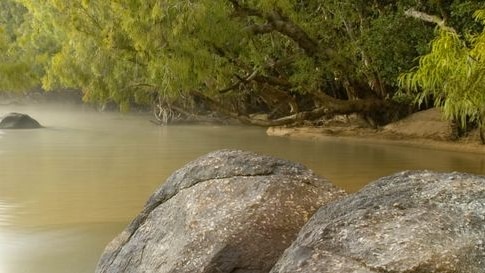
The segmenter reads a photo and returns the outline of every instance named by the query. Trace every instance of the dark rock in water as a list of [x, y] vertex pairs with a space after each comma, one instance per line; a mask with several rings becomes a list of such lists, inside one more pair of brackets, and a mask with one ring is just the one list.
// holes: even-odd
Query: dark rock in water
[[98, 264], [96, 273], [145, 272], [191, 272], [218, 273], [222, 272], [255, 273], [269, 272], [278, 258], [294, 239], [300, 228], [320, 206], [346, 195], [343, 191], [338, 189], [325, 180], [316, 176], [304, 166], [287, 161], [248, 152], [225, 150], [211, 153], [194, 161], [172, 174], [161, 188], [151, 196], [143, 210], [125, 230], [108, 245]]
[[42, 126], [36, 120], [32, 118], [28, 115], [19, 113], [10, 113], [1, 117], [0, 118], [0, 129], [28, 129], [41, 128]]
[[380, 179], [357, 193], [321, 208], [302, 229], [297, 239], [281, 258], [271, 272], [275, 273], [292, 272], [330, 272], [350, 272], [375, 273], [380, 272], [405, 273], [481, 273], [485, 272], [485, 177], [456, 173], [437, 173], [422, 171], [424, 172], [405, 172]]

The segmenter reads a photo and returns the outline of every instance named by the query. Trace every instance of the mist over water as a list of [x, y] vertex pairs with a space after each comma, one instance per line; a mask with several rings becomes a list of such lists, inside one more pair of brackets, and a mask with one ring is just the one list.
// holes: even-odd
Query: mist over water
[[250, 150], [300, 162], [349, 191], [355, 191], [376, 178], [406, 169], [427, 169], [441, 171], [461, 171], [485, 174], [485, 159], [478, 155], [373, 143], [354, 142], [346, 139], [330, 139], [324, 142], [302, 141], [266, 136], [264, 129], [260, 128], [237, 126], [216, 126], [212, 125], [159, 127], [149, 122], [151, 116], [143, 114], [98, 113], [80, 106], [58, 106], [50, 105], [32, 107], [18, 106], [0, 107], [0, 115], [14, 111], [29, 114], [47, 128], [31, 130], [0, 130], [0, 273], [82, 273], [93, 272], [97, 261], [105, 245], [136, 215], [152, 192], [174, 171], [195, 158], [211, 151], [224, 148]]

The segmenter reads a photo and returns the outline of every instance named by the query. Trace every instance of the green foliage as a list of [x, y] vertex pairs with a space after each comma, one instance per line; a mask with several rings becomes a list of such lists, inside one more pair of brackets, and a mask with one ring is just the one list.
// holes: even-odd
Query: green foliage
[[[365, 29], [360, 42], [363, 49], [372, 60], [372, 69], [378, 71], [383, 81], [388, 85], [393, 87], [397, 85], [397, 79], [400, 74], [412, 68], [416, 64], [413, 60], [415, 57], [426, 53], [428, 49], [427, 42], [433, 34], [432, 29], [423, 27], [423, 23], [418, 21], [407, 18], [395, 13], [384, 16], [380, 16], [371, 22], [369, 27]], [[370, 74], [369, 68], [362, 65], [362, 70]], [[404, 41], [413, 41], [411, 42], [402, 42]]]
[[482, 26], [475, 20], [469, 20], [474, 17], [474, 13], [478, 10], [485, 8], [485, 3], [482, 1], [455, 1], [457, 0], [451, 2], [449, 13], [450, 17], [447, 23], [449, 25], [456, 29], [461, 33], [466, 34], [471, 33], [475, 33], [481, 31]]
[[[446, 14], [453, 26], [461, 31], [476, 29], [476, 24], [464, 16], [477, 6], [474, 1], [460, 1], [408, 0], [393, 1], [335, 0], [328, 1], [266, 0], [146, 0], [124, 0], [102, 1], [76, 0], [5, 0], [0, 3], [0, 61], [0, 89], [25, 89], [40, 85], [45, 89], [74, 88], [83, 90], [85, 100], [103, 103], [112, 100], [125, 109], [133, 103], [148, 103], [158, 96], [166, 100], [188, 97], [194, 90], [214, 98], [221, 96], [218, 91], [242, 82], [232, 96], [258, 95], [267, 83], [243, 81], [252, 74], [280, 82], [274, 87], [282, 92], [310, 93], [323, 91], [341, 97], [349, 86], [356, 92], [355, 97], [365, 97], [368, 93], [383, 98], [393, 95], [398, 75], [416, 64], [415, 58], [427, 50], [427, 45], [432, 37], [433, 26], [404, 16], [403, 11], [411, 6], [433, 14]], [[313, 43], [316, 52], [310, 54], [303, 43]]]
[[[483, 89], [485, 85], [485, 28], [480, 33], [470, 36], [461, 36], [451, 31], [439, 30], [437, 37], [433, 40], [431, 52], [421, 57], [419, 61], [419, 67], [409, 73], [403, 74], [400, 80], [402, 86], [407, 89], [416, 92], [416, 102], [421, 103], [432, 98], [436, 107], [442, 107], [446, 118], [459, 121], [462, 126], [466, 125], [467, 121], [477, 121], [483, 126], [485, 115], [485, 93]], [[485, 23], [485, 10], [475, 12], [476, 20]]]
[[11, 0], [0, 1], [0, 89], [2, 91], [19, 91], [28, 90], [37, 84], [36, 78], [30, 62], [30, 56], [15, 46], [21, 36], [22, 26], [24, 22], [24, 17], [27, 11], [23, 6]]
[[312, 15], [305, 25], [314, 26], [310, 32], [320, 39], [321, 46], [325, 48], [331, 48], [335, 51], [331, 59], [321, 63], [319, 69], [327, 72], [327, 79], [329, 74], [345, 75], [354, 82], [360, 83], [357, 88], [361, 89], [366, 87], [379, 96], [385, 97], [388, 93], [392, 94], [397, 84], [397, 76], [401, 73], [416, 65], [414, 59], [426, 50], [426, 46], [432, 37], [432, 28], [424, 26], [422, 22], [418, 22], [404, 16], [404, 11], [418, 1], [376, 1], [372, 2], [348, 0], [340, 1], [334, 0], [312, 5], [305, 11]]

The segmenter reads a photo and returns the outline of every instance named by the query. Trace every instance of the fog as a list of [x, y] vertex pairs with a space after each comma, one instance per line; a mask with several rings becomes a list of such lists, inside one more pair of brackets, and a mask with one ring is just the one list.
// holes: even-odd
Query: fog
[[45, 128], [28, 130], [0, 130], [0, 273], [34, 272], [39, 273], [76, 273], [93, 272], [98, 258], [105, 245], [136, 215], [152, 192], [175, 170], [197, 157], [214, 150], [226, 148], [249, 150], [301, 162], [339, 186], [354, 192], [376, 178], [406, 169], [426, 169], [442, 171], [462, 171], [485, 174], [485, 160], [473, 154], [459, 153], [367, 142], [353, 142], [347, 139], [331, 139], [321, 142], [297, 140], [266, 136], [264, 129], [244, 126], [188, 125], [159, 127], [151, 123], [149, 114], [132, 113], [128, 114], [95, 112], [92, 108], [75, 105], [51, 105], [30, 106], [0, 106], [0, 114], [16, 111], [28, 114], [39, 121]]

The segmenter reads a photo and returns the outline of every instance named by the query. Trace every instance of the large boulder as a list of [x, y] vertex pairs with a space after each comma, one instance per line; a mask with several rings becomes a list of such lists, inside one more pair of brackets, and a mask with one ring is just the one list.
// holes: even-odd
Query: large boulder
[[416, 112], [399, 121], [389, 124], [384, 127], [383, 133], [386, 134], [391, 135], [395, 138], [402, 138], [406, 139], [413, 138], [419, 138], [432, 139], [446, 141], [452, 139], [452, 128], [449, 121], [445, 120], [442, 111], [438, 108], [432, 108], [427, 110]]
[[42, 127], [39, 122], [29, 116], [30, 115], [19, 113], [9, 113], [5, 115], [0, 117], [0, 129], [29, 129], [40, 128]]
[[380, 179], [357, 193], [320, 209], [304, 227], [299, 234], [297, 239], [281, 258], [270, 273], [297, 272], [325, 272], [394, 273], [481, 273], [485, 272], [485, 177], [456, 173], [437, 173], [423, 171], [419, 172], [405, 172]]
[[211, 153], [190, 163], [170, 176], [162, 187], [151, 196], [143, 210], [124, 231], [107, 246], [96, 269], [96, 273], [145, 272], [173, 272], [182, 273], [187, 272], [222, 273], [226, 272], [251, 273], [268, 272], [279, 257], [295, 238], [299, 230], [319, 207], [345, 195], [343, 191], [331, 185], [328, 181], [317, 176], [303, 166], [288, 161], [241, 151], [224, 150]]

